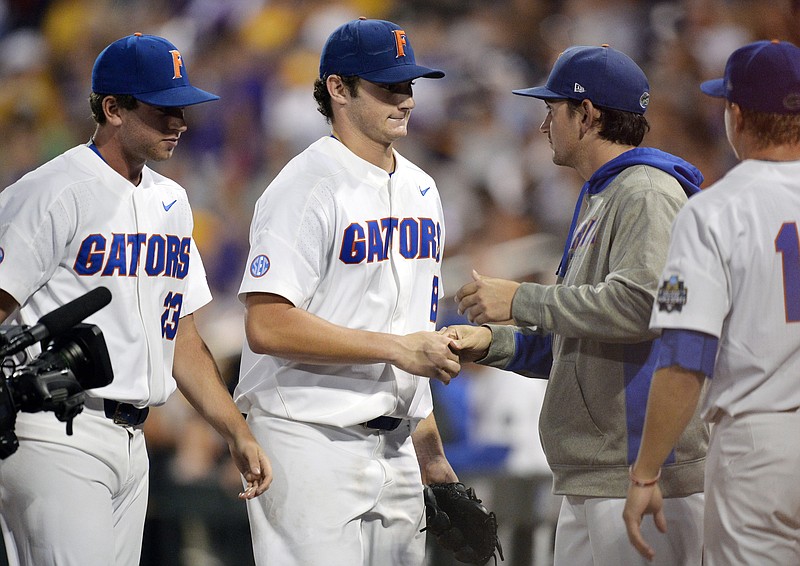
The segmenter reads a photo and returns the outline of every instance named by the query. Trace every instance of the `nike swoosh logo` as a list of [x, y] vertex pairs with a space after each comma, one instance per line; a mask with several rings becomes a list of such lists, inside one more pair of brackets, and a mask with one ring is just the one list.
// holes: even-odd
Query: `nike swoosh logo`
[[428, 188], [419, 188], [420, 192], [422, 196], [425, 196], [426, 194], [430, 189], [430, 187], [426, 187]]
[[173, 205], [177, 202], [177, 198], [175, 201], [174, 199], [171, 203], [167, 204], [162, 201], [162, 205], [165, 211], [169, 211]]

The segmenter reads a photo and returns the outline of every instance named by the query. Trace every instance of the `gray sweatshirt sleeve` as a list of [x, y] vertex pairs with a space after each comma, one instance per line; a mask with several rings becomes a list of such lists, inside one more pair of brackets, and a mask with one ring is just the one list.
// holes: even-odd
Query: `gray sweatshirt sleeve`
[[621, 196], [600, 221], [611, 224], [602, 227], [593, 248], [585, 252], [597, 257], [568, 269], [584, 270], [571, 277], [568, 270], [566, 280], [587, 281], [587, 283], [571, 285], [561, 283], [553, 285], [525, 283], [518, 289], [512, 303], [512, 315], [517, 325], [537, 326], [544, 331], [575, 338], [585, 338], [608, 342], [637, 342], [652, 339], [656, 334], [648, 329], [651, 310], [668, 250], [671, 226], [675, 216], [685, 200], [682, 192], [655, 190], [650, 184]]

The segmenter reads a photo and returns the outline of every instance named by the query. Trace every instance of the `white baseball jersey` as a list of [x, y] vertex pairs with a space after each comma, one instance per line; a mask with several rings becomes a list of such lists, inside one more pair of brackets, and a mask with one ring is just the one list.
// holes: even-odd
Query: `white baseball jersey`
[[22, 305], [13, 323], [32, 325], [43, 315], [101, 285], [111, 290], [112, 302], [85, 320], [103, 330], [115, 377], [109, 386], [92, 390], [91, 395], [144, 406], [163, 404], [176, 387], [172, 374], [174, 341], [180, 317], [191, 313], [211, 300], [203, 266], [192, 239], [193, 219], [185, 191], [178, 184], [145, 167], [140, 185], [134, 186], [105, 163], [91, 148], [82, 145], [69, 150], [24, 177], [0, 193], [0, 286]]
[[712, 187], [691, 198], [676, 218], [661, 288], [653, 309], [650, 327], [686, 329], [703, 332], [720, 338], [714, 375], [702, 409], [704, 418], [712, 418], [719, 409], [731, 416], [747, 413], [781, 411], [800, 407], [800, 390], [797, 373], [800, 366], [800, 221], [800, 162], [774, 162], [746, 160], [735, 167]]
[[[288, 163], [257, 202], [250, 233], [251, 249], [239, 296], [254, 292], [278, 294], [299, 307], [332, 323], [350, 328], [401, 335], [434, 328], [440, 295], [441, 259], [444, 237], [443, 213], [438, 191], [431, 177], [395, 152], [396, 168], [392, 175], [356, 156], [333, 136], [320, 139]], [[428, 379], [410, 374], [388, 364], [340, 365], [311, 365], [254, 353], [244, 346], [240, 381], [233, 396], [241, 410], [247, 413], [254, 407], [278, 417], [337, 426], [350, 426], [383, 415], [416, 419], [425, 418], [433, 408]]]

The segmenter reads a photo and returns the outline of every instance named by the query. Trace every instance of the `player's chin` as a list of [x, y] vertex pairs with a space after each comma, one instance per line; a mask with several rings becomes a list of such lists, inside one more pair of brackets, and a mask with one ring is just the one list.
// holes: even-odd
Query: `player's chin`
[[391, 129], [388, 137], [393, 141], [403, 138], [407, 136], [408, 132], [407, 128], [405, 124], [401, 125]]
[[161, 161], [165, 161], [171, 158], [174, 151], [174, 147], [165, 147], [161, 146], [152, 152], [149, 158], [150, 161], [160, 162]]
[[409, 116], [405, 116], [401, 118], [388, 118], [388, 126], [391, 130], [396, 131], [402, 131], [404, 136], [407, 129], [409, 120]]

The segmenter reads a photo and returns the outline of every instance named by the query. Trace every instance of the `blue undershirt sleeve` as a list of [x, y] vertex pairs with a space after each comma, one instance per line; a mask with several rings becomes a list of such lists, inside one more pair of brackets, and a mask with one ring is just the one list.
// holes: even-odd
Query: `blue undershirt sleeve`
[[552, 350], [552, 335], [520, 331], [516, 331], [514, 335], [515, 345], [515, 354], [505, 369], [533, 377], [548, 378], [551, 370], [553, 361]]
[[676, 365], [686, 370], [701, 372], [709, 378], [713, 377], [715, 363], [718, 346], [718, 338], [706, 333], [683, 329], [663, 329], [662, 334], [659, 355], [655, 370]]

